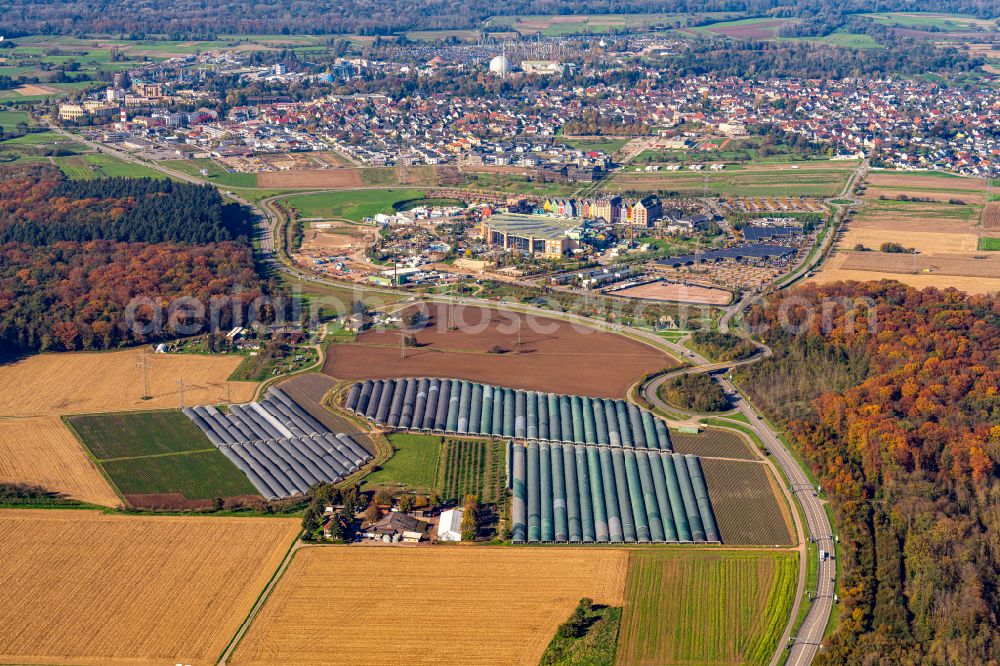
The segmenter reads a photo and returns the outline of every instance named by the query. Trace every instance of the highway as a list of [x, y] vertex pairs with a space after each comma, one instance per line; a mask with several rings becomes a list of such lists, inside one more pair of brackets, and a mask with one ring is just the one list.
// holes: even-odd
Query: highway
[[[832, 555], [835, 551], [832, 527], [820, 499], [805, 473], [771, 427], [727, 378], [716, 376], [723, 388], [732, 395], [737, 409], [749, 419], [750, 425], [776, 464], [781, 467], [804, 513], [808, 539], [816, 541], [819, 550], [832, 554], [830, 558], [820, 561], [817, 588], [810, 591], [813, 600], [796, 636], [790, 637], [791, 626], [796, 616], [805, 580], [805, 561], [800, 562], [799, 590], [784, 637], [771, 661], [772, 666], [780, 660], [789, 639], [791, 643], [787, 664], [794, 666], [810, 664], [818, 650], [831, 613], [835, 588], [836, 567]], [[457, 303], [504, 309], [577, 323], [593, 328], [621, 333], [640, 340], [686, 361], [689, 367], [653, 378], [641, 388], [642, 396], [652, 404], [669, 411], [677, 411], [659, 400], [656, 388], [668, 377], [679, 372], [709, 372], [742, 364], [756, 362], [771, 355], [771, 348], [754, 341], [761, 353], [741, 363], [714, 363], [683, 346], [649, 331], [607, 323], [570, 312], [558, 312], [530, 305], [447, 295], [421, 295], [422, 300], [446, 303]], [[260, 218], [258, 247], [275, 269], [304, 281], [355, 289], [361, 294], [370, 293], [399, 295], [398, 290], [341, 282], [295, 267], [287, 256], [282, 239], [284, 217], [274, 203], [278, 197], [263, 199], [256, 205], [234, 194], [223, 186], [215, 185], [233, 200], [258, 211]], [[100, 152], [112, 154], [120, 159], [154, 169], [179, 180], [201, 184], [205, 181], [92, 141], [51, 124], [52, 130], [79, 141]], [[791, 272], [779, 288], [793, 283], [819, 262], [830, 247], [844, 210], [841, 206], [836, 220], [816, 251]], [[762, 296], [748, 294], [727, 309], [720, 321], [720, 330], [729, 331], [732, 322]], [[854, 173], [844, 188], [845, 195], [864, 174], [868, 164], [863, 163]]]

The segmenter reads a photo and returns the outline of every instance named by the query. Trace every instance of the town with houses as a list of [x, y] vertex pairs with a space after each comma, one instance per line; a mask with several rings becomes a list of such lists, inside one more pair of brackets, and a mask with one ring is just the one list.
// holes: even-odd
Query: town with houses
[[[712, 164], [712, 149], [728, 138], [744, 136], [754, 128], [772, 128], [820, 147], [835, 158], [871, 157], [878, 166], [942, 170], [975, 177], [1000, 175], [1000, 141], [994, 132], [1000, 117], [1000, 95], [994, 87], [968, 90], [904, 78], [821, 80], [764, 80], [702, 76], [666, 80], [657, 70], [655, 57], [641, 58], [643, 78], [634, 86], [604, 84], [580, 88], [559, 83], [513, 95], [473, 96], [439, 93], [396, 96], [384, 92], [346, 95], [321, 94], [323, 85], [388, 75], [430, 77], [453, 71], [463, 75], [478, 67], [483, 77], [561, 78], [564, 67], [559, 61], [523, 61], [515, 68], [506, 54], [488, 58], [490, 49], [472, 46], [441, 46], [450, 51], [471, 50], [479, 57], [455, 61], [435, 55], [422, 65], [413, 65], [410, 52], [398, 62], [342, 58], [318, 75], [295, 72], [280, 63], [265, 68], [245, 66], [234, 53], [199, 55], [148, 65], [121, 76], [107, 90], [59, 106], [58, 117], [64, 121], [93, 123], [105, 131], [102, 139], [170, 157], [206, 154], [216, 157], [246, 157], [260, 152], [338, 150], [354, 164], [366, 166], [421, 165], [519, 166], [536, 170], [544, 177], [583, 181], [598, 180], [613, 164], [608, 156], [573, 149], [559, 141], [564, 127], [592, 113], [608, 124], [645, 128], [652, 140], [648, 145], [679, 151], [705, 144], [705, 164]], [[198, 88], [199, 72], [211, 71], [287, 88], [306, 81], [318, 84], [316, 97], [295, 102], [280, 95], [230, 107], [222, 117], [207, 107], [218, 105], [211, 92]], [[618, 59], [603, 60], [594, 66], [614, 73]], [[655, 46], [645, 45], [643, 52], [658, 53]], [[631, 60], [622, 68], [640, 67]]]

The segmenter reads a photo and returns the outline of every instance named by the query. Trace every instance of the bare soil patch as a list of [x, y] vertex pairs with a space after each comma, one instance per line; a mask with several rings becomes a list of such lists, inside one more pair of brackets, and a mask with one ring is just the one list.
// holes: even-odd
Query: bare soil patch
[[653, 282], [647, 284], [616, 291], [610, 293], [617, 296], [659, 301], [664, 301], [718, 305], [726, 305], [731, 301], [732, 295], [725, 290], [698, 285], [669, 282]]
[[360, 174], [356, 169], [346, 168], [328, 169], [291, 170], [272, 172], [262, 172], [257, 174], [258, 188], [290, 189], [348, 189], [361, 187], [363, 183]]
[[323, 406], [323, 398], [336, 384], [336, 380], [327, 375], [319, 373], [309, 373], [294, 377], [280, 384], [279, 388], [286, 393], [311, 415], [332, 431], [336, 433], [348, 433], [358, 443], [371, 453], [375, 454], [375, 447], [366, 433], [360, 432], [354, 423]]
[[427, 318], [424, 328], [413, 332], [418, 346], [405, 349], [405, 358], [401, 358], [400, 332], [396, 330], [372, 330], [359, 335], [356, 343], [330, 345], [323, 372], [341, 379], [369, 379], [420, 376], [448, 377], [541, 391], [582, 394], [597, 397], [622, 398], [632, 384], [646, 374], [676, 366], [674, 359], [645, 344], [627, 337], [553, 319], [464, 305], [454, 306], [455, 331], [448, 328], [448, 306], [432, 304], [423, 308]]

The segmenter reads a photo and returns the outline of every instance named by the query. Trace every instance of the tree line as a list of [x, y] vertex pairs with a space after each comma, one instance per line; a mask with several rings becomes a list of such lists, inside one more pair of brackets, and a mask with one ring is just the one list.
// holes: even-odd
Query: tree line
[[880, 0], [875, 7], [869, 0], [643, 0], [510, 0], [501, 7], [486, 0], [470, 0], [458, 3], [447, 0], [343, 0], [318, 0], [308, 3], [285, 0], [263, 0], [250, 5], [233, 0], [53, 0], [42, 3], [32, 0], [1, 0], [0, 11], [9, 34], [112, 34], [134, 39], [163, 34], [172, 39], [211, 39], [221, 34], [333, 34], [388, 35], [409, 30], [464, 29], [480, 27], [485, 20], [499, 13], [510, 15], [610, 14], [740, 12], [752, 16], [783, 16], [836, 21], [839, 16], [875, 11], [932, 11], [970, 14], [985, 18], [996, 14], [996, 5], [980, 0]]
[[[910, 665], [940, 663], [993, 664], [1000, 647], [1000, 600], [996, 593], [1000, 579], [1000, 478], [1000, 298], [930, 288], [919, 291], [891, 281], [872, 283], [845, 283], [801, 288], [753, 308], [745, 318], [751, 326], [767, 327], [762, 339], [774, 349], [774, 357], [736, 371], [738, 380], [757, 404], [783, 424], [830, 499], [841, 544], [838, 626], [817, 659], [818, 664], [867, 664], [875, 654], [882, 663]], [[828, 317], [815, 316], [827, 303]], [[779, 325], [783, 318], [795, 328]]]

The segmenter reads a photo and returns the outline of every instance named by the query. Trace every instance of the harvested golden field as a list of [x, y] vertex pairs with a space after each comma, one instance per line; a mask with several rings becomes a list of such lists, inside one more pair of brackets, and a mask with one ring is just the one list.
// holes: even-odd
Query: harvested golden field
[[355, 664], [537, 664], [558, 625], [565, 622], [581, 597], [591, 597], [597, 603], [621, 606], [629, 554], [624, 550], [466, 547], [415, 548], [375, 547], [313, 547], [300, 550], [229, 662], [233, 664], [291, 665], [322, 663]]
[[0, 540], [4, 545], [4, 557], [0, 559], [0, 580], [4, 581], [4, 612], [0, 613], [0, 661], [7, 663], [86, 664], [214, 664], [278, 566], [299, 531], [298, 519], [122, 516], [75, 510], [0, 510]]
[[141, 349], [128, 349], [116, 352], [43, 354], [29, 357], [11, 364], [0, 365], [0, 385], [5, 386], [0, 396], [0, 416], [29, 416], [171, 408], [179, 406], [179, 380], [184, 380], [184, 402], [186, 406], [225, 402], [228, 395], [235, 403], [251, 400], [258, 384], [251, 382], [228, 382], [227, 378], [240, 363], [242, 356], [185, 355], [181, 354], [148, 354], [148, 362], [151, 399], [142, 401]]
[[900, 224], [894, 229], [872, 227], [860, 222], [856, 223], [852, 222], [842, 237], [841, 246], [850, 249], [859, 244], [870, 250], [879, 250], [884, 243], [898, 243], [919, 253], [935, 254], [940, 253], [971, 253], [976, 251], [978, 236], [971, 232], [951, 233], [947, 231], [935, 232], [914, 231], [907, 229], [905, 224]]
[[[859, 253], [838, 253], [823, 263], [823, 268], [808, 280], [818, 284], [826, 284], [839, 281], [852, 281], [895, 280], [918, 289], [930, 287], [944, 288], [952, 287], [970, 294], [1000, 293], [1000, 265], [997, 277], [981, 277], [954, 275], [932, 272], [889, 272], [884, 269], [893, 265], [883, 266], [884, 270], [858, 269], [850, 268], [858, 259]], [[872, 258], [903, 257], [910, 259], [910, 255], [886, 255], [882, 253], [870, 253]]]
[[58, 417], [0, 418], [0, 482], [24, 484], [41, 487], [87, 503], [111, 507], [122, 503], [78, 442]]
[[[903, 201], [868, 198], [865, 203], [843, 226], [835, 242], [832, 254], [810, 280], [822, 284], [842, 280], [855, 280], [859, 281], [893, 279], [917, 288], [934, 287], [942, 288], [953, 287], [969, 293], [991, 293], [1000, 290], [1000, 257], [995, 258], [977, 249], [980, 232], [979, 224], [982, 207], [923, 201]], [[952, 187], [952, 180], [962, 186], [983, 182], [970, 179], [883, 173], [868, 177], [924, 182]], [[914, 249], [916, 254], [879, 252], [884, 243], [897, 243], [906, 249]], [[868, 251], [855, 251], [860, 244]]]

